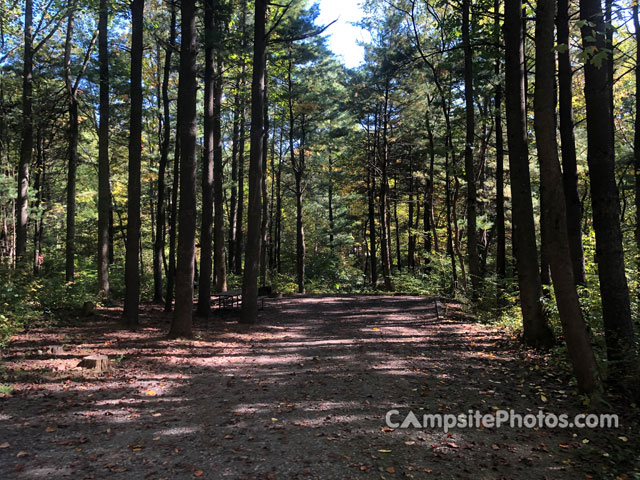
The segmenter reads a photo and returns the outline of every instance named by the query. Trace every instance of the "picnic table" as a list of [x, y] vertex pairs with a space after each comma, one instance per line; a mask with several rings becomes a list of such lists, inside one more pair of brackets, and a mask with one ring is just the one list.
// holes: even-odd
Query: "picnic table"
[[[217, 293], [212, 296], [212, 303], [217, 303], [218, 309], [239, 309], [242, 304], [242, 292], [241, 288], [236, 290], [229, 290], [225, 292], [221, 292]], [[264, 309], [264, 300], [265, 296], [263, 295], [258, 297], [258, 301], [260, 305], [260, 309]]]
[[229, 309], [240, 308], [241, 304], [242, 294], [242, 290], [238, 289], [239, 290], [231, 290], [224, 292], [216, 293], [212, 298], [213, 301], [217, 303], [219, 309]]

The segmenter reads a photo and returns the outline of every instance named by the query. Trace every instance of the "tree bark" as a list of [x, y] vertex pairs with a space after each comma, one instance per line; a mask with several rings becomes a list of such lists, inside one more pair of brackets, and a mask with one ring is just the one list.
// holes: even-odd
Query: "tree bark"
[[202, 165], [202, 210], [200, 234], [200, 276], [198, 284], [198, 296], [197, 313], [202, 316], [208, 316], [210, 309], [211, 286], [213, 269], [213, 252], [212, 248], [213, 236], [214, 208], [214, 151], [216, 147], [215, 136], [216, 123], [215, 118], [216, 74], [215, 70], [216, 56], [214, 45], [214, 39], [216, 32], [214, 6], [214, 0], [205, 0], [204, 5], [205, 47], [204, 98], [204, 157]]
[[231, 167], [231, 181], [229, 205], [228, 259], [229, 270], [233, 272], [235, 267], [236, 224], [237, 223], [238, 191], [238, 187], [237, 183], [238, 177], [238, 153], [239, 133], [240, 127], [239, 123], [240, 113], [240, 89], [241, 81], [239, 75], [235, 84], [233, 116]]
[[303, 114], [301, 121], [301, 136], [299, 148], [299, 159], [296, 161], [292, 150], [292, 164], [294, 168], [296, 204], [296, 273], [298, 293], [305, 293], [305, 272], [306, 250], [303, 213], [303, 196], [305, 187], [304, 181], [306, 162], [304, 149], [306, 148], [305, 141], [306, 141], [305, 118]]
[[389, 231], [388, 227], [389, 223], [388, 192], [388, 175], [387, 171], [388, 159], [388, 139], [387, 135], [389, 115], [388, 116], [389, 104], [389, 80], [385, 79], [384, 104], [382, 115], [382, 144], [381, 149], [382, 153], [380, 197], [381, 248], [381, 256], [382, 260], [384, 284], [385, 290], [390, 291], [394, 289], [391, 280], [391, 260]]
[[[587, 159], [589, 170], [594, 229], [596, 238], [596, 250], [607, 354], [611, 371], [609, 377], [615, 382], [623, 382], [625, 377], [635, 374], [637, 357], [624, 262], [618, 191], [615, 176], [615, 161], [613, 136], [603, 132], [612, 132], [613, 115], [610, 106], [611, 85], [608, 79], [607, 69], [597, 66], [591, 58], [584, 66], [587, 131]], [[584, 51], [602, 52], [605, 47], [605, 26], [603, 20], [600, 0], [580, 0], [580, 17], [585, 23], [581, 28]]]
[[264, 125], [264, 118], [266, 55], [266, 35], [265, 30], [266, 0], [255, 0], [255, 16], [253, 63], [251, 109], [251, 126], [250, 139], [251, 143], [249, 177], [249, 193], [247, 242], [243, 280], [243, 298], [240, 322], [251, 324], [257, 322], [258, 272], [261, 241], [260, 233], [261, 223], [262, 172]]
[[69, 11], [66, 36], [64, 60], [69, 120], [67, 136], [68, 142], [67, 195], [66, 222], [65, 263], [65, 278], [67, 282], [73, 282], [75, 271], [75, 225], [76, 203], [76, 176], [78, 160], [78, 104], [71, 74], [71, 48], [73, 37], [75, 5], [73, 0], [69, 0]]
[[465, 175], [467, 190], [467, 252], [469, 267], [469, 274], [471, 281], [471, 298], [475, 300], [479, 297], [481, 280], [478, 247], [476, 210], [477, 198], [473, 148], [475, 139], [475, 125], [473, 83], [473, 58], [470, 40], [470, 6], [471, 0], [462, 0], [462, 39], [464, 51], [465, 116], [466, 122], [465, 153]]
[[552, 343], [553, 337], [541, 304], [542, 291], [539, 275], [531, 193], [525, 117], [525, 70], [522, 33], [522, 0], [514, 0], [505, 3], [505, 20], [504, 25], [506, 60], [506, 110], [514, 228], [514, 247], [517, 265], [519, 289], [523, 319], [524, 341], [526, 345], [536, 347], [547, 347]]
[[378, 276], [377, 269], [376, 246], [375, 211], [376, 187], [376, 158], [377, 136], [378, 125], [377, 116], [377, 111], [374, 117], [374, 127], [373, 140], [370, 139], [371, 134], [368, 134], [368, 142], [371, 146], [370, 151], [370, 159], [367, 168], [368, 206], [369, 233], [370, 251], [371, 277], [372, 285], [374, 289], [377, 287]]
[[599, 378], [595, 359], [583, 317], [574, 280], [572, 260], [569, 247], [562, 177], [558, 157], [556, 134], [556, 101], [554, 43], [554, 30], [555, 0], [538, 0], [536, 8], [536, 61], [534, 111], [534, 120], [540, 172], [542, 203], [542, 214], [548, 227], [546, 249], [553, 278], [554, 291], [568, 351], [578, 383], [578, 388], [585, 393], [592, 393], [599, 388]]
[[110, 176], [109, 153], [109, 98], [108, 25], [109, 5], [108, 0], [100, 0], [99, 13], [99, 32], [98, 45], [100, 85], [100, 94], [99, 114], [100, 118], [99, 131], [98, 176], [98, 291], [102, 300], [108, 300], [110, 296], [109, 268], [109, 228], [111, 207], [110, 202]]
[[[640, 96], [636, 93], [635, 102], [636, 113], [635, 118], [634, 153], [635, 205], [636, 209], [635, 218], [636, 223], [635, 228], [636, 257], [637, 267], [640, 271]], [[636, 44], [636, 58], [635, 75], [636, 91], [640, 86], [640, 20], [639, 7], [636, 1], [633, 6], [633, 16]]]
[[132, 28], [130, 106], [128, 187], [127, 236], [125, 268], [125, 294], [123, 318], [125, 325], [138, 325], [138, 313], [140, 292], [139, 249], [140, 229], [140, 196], [141, 188], [140, 181], [141, 167], [142, 105], [143, 101], [142, 84], [143, 38], [143, 22], [144, 0], [131, 0]]
[[[263, 137], [263, 160], [262, 191], [261, 235], [261, 246], [259, 266], [260, 272], [260, 285], [266, 286], [268, 260], [267, 258], [269, 245], [268, 241], [269, 225], [270, 221], [267, 183], [268, 169], [268, 146], [270, 122], [268, 111], [268, 84], [266, 81], [265, 85], [264, 118], [264, 127], [265, 133]], [[275, 153], [275, 137], [272, 142], [272, 160]], [[265, 78], [267, 74], [265, 71]]]
[[171, 128], [169, 86], [172, 52], [175, 47], [176, 25], [176, 10], [175, 3], [171, 2], [171, 21], [168, 42], [168, 46], [165, 50], [165, 58], [161, 91], [163, 113], [162, 118], [162, 137], [157, 188], [157, 216], [156, 231], [153, 256], [154, 290], [154, 303], [163, 303], [162, 277], [165, 242], [165, 228], [166, 224], [165, 205], [165, 179], [171, 142]]
[[[170, 207], [169, 218], [169, 265], [167, 279], [165, 305], [165, 312], [170, 312], [173, 308], [174, 291], [176, 267], [177, 214], [179, 186], [180, 158], [181, 153], [180, 146], [180, 124], [176, 122], [176, 133], [174, 154], [173, 171], [172, 187], [169, 188]], [[178, 103], [178, 112], [181, 106]]]
[[33, 148], [33, 118], [32, 114], [33, 92], [33, 0], [25, 0], [24, 19], [24, 45], [23, 68], [22, 117], [22, 132], [20, 156], [18, 171], [18, 185], [16, 203], [15, 241], [15, 255], [17, 263], [23, 263], [26, 259], [28, 211], [28, 200], [29, 170], [32, 158]]
[[559, 117], [559, 122], [561, 143], [563, 186], [566, 208], [569, 243], [575, 282], [580, 285], [586, 285], [586, 276], [581, 226], [582, 218], [582, 209], [578, 189], [578, 181], [572, 100], [572, 69], [569, 44], [569, 0], [558, 0], [558, 8], [556, 20], [558, 45], [566, 46], [566, 51], [563, 47], [558, 50]]
[[[503, 94], [501, 72], [501, 57], [497, 56], [494, 70], [496, 77], [496, 85], [494, 101], [495, 115], [496, 160], [496, 223], [497, 229], [496, 271], [498, 279], [498, 298], [500, 299], [502, 294], [501, 291], [504, 286], [503, 281], [506, 275], [506, 245], [504, 195], [504, 148], [502, 116], [502, 100]], [[500, 0], [494, 0], [494, 28], [496, 40], [496, 45], [500, 45]]]
[[[223, 157], [222, 144], [221, 113], [223, 90], [223, 65], [221, 53], [218, 52], [216, 64], [217, 70], [214, 81], [214, 100], [213, 131], [214, 149], [213, 153], [214, 223], [213, 230], [214, 242], [214, 258], [215, 288], [216, 292], [225, 292], [227, 289], [227, 278], [225, 250], [224, 209], [223, 184]], [[217, 26], [221, 29], [220, 21]]]
[[[241, 59], [240, 88], [240, 117], [239, 122], [240, 126], [239, 135], [238, 160], [238, 192], [236, 225], [235, 229], [236, 241], [234, 250], [235, 260], [234, 273], [239, 276], [242, 272], [242, 261], [244, 246], [243, 224], [244, 208], [244, 177], [245, 158], [244, 154], [245, 150], [246, 112], [246, 105], [244, 96], [245, 82], [245, 74], [246, 66], [244, 60], [244, 55]], [[242, 7], [241, 26], [242, 36], [241, 47], [243, 52], [245, 51], [247, 0], [242, 0]]]
[[178, 101], [179, 105], [178, 116], [181, 154], [180, 177], [180, 201], [178, 217], [179, 226], [176, 270], [175, 309], [169, 333], [170, 338], [190, 338], [192, 334], [192, 321], [193, 305], [196, 221], [197, 216], [196, 201], [196, 137], [197, 133], [196, 98], [197, 89], [195, 0], [181, 0], [181, 34], [180, 67]]

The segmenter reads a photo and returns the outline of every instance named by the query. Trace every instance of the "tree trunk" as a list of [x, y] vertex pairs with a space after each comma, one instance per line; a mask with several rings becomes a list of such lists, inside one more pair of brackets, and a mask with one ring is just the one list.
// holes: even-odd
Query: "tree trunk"
[[165, 311], [170, 312], [173, 307], [174, 291], [176, 267], [177, 212], [179, 185], [180, 159], [181, 152], [180, 145], [180, 124], [176, 123], [176, 133], [174, 154], [172, 187], [169, 188], [170, 207], [169, 224], [169, 266], [167, 278], [165, 305]]
[[304, 149], [306, 148], [305, 141], [305, 119], [303, 114], [301, 122], [301, 137], [299, 149], [299, 161], [293, 162], [294, 168], [296, 204], [296, 272], [298, 288], [298, 293], [305, 293], [305, 271], [306, 249], [303, 218], [303, 198], [304, 188], [303, 181], [305, 173], [305, 154]]
[[36, 136], [36, 158], [34, 188], [36, 193], [35, 206], [34, 204], [35, 215], [33, 239], [34, 246], [33, 267], [33, 272], [36, 276], [40, 274], [41, 266], [41, 243], [43, 220], [43, 213], [41, 209], [43, 203], [44, 177], [44, 168], [45, 164], [44, 151], [41, 129], [38, 129]]
[[142, 108], [143, 99], [142, 86], [143, 34], [143, 22], [144, 0], [131, 0], [132, 28], [130, 106], [128, 186], [127, 235], [125, 270], [124, 324], [137, 326], [140, 290], [139, 249], [140, 229], [140, 197], [141, 187], [140, 182], [141, 164]]
[[[213, 138], [214, 142], [213, 160], [214, 216], [214, 259], [215, 285], [216, 292], [225, 292], [227, 289], [227, 277], [225, 251], [224, 210], [223, 185], [223, 159], [222, 142], [221, 119], [221, 111], [223, 91], [223, 70], [222, 55], [219, 51], [216, 64], [217, 68], [214, 83], [214, 107], [213, 126], [214, 134]], [[218, 22], [218, 28], [222, 30], [221, 22]]]
[[109, 5], [108, 0], [100, 0], [99, 15], [99, 32], [98, 45], [100, 85], [100, 94], [99, 114], [100, 118], [99, 131], [98, 176], [98, 289], [100, 297], [104, 300], [108, 300], [110, 295], [109, 268], [109, 244], [110, 202], [110, 176], [109, 153], [109, 97], [108, 26]]
[[479, 297], [481, 280], [478, 247], [476, 209], [477, 199], [473, 149], [475, 137], [475, 123], [473, 89], [473, 58], [470, 40], [470, 6], [471, 0], [462, 0], [462, 38], [464, 53], [465, 114], [466, 122], [465, 153], [465, 176], [467, 188], [467, 252], [469, 267], [469, 274], [471, 281], [471, 298], [475, 300]]
[[[636, 114], [635, 119], [634, 150], [634, 167], [635, 189], [635, 202], [636, 214], [635, 218], [636, 222], [635, 229], [635, 235], [637, 267], [640, 271], [640, 95], [636, 94], [635, 101]], [[640, 17], [638, 4], [636, 1], [633, 6], [633, 17], [636, 40], [636, 58], [635, 75], [636, 91], [640, 86]]]
[[245, 157], [244, 153], [245, 149], [245, 106], [243, 100], [241, 108], [240, 131], [240, 141], [238, 155], [238, 199], [236, 225], [235, 265], [234, 273], [239, 276], [242, 272], [244, 244], [243, 224], [244, 210], [244, 183]]
[[586, 285], [586, 276], [581, 226], [582, 218], [582, 209], [578, 189], [578, 182], [572, 100], [572, 69], [570, 57], [569, 38], [569, 0], [558, 0], [558, 10], [556, 19], [557, 29], [557, 43], [566, 47], [558, 50], [559, 117], [559, 121], [561, 144], [563, 185], [566, 208], [567, 224], [569, 243], [575, 282], [580, 285]]
[[328, 188], [328, 204], [329, 226], [329, 246], [332, 257], [334, 252], [334, 222], [333, 199], [333, 164], [331, 151], [331, 147], [329, 145], [328, 152], [328, 181], [329, 179]]
[[407, 266], [409, 270], [414, 270], [415, 266], [414, 249], [415, 251], [415, 237], [413, 221], [414, 219], [414, 185], [413, 162], [413, 157], [410, 151], [409, 153], [409, 193], [408, 216], [408, 221], [407, 225], [408, 233], [407, 256]]
[[[245, 144], [245, 133], [246, 129], [245, 114], [246, 113], [244, 93], [245, 77], [245, 72], [246, 66], [244, 60], [244, 55], [241, 59], [240, 88], [241, 92], [240, 103], [240, 126], [239, 137], [238, 160], [238, 199], [236, 223], [236, 242], [234, 250], [235, 258], [234, 273], [239, 276], [242, 272], [242, 256], [244, 248], [243, 239], [243, 233], [244, 197], [244, 170], [245, 162], [244, 158]], [[241, 20], [242, 40], [241, 44], [243, 53], [245, 50], [246, 16], [247, 4], [247, 0], [242, 0], [242, 13]]]
[[398, 187], [397, 189], [398, 182], [397, 175], [394, 175], [394, 222], [395, 226], [396, 254], [397, 267], [398, 271], [402, 271], [401, 260], [400, 232], [397, 208], [399, 198], [398, 197]]
[[[269, 130], [270, 126], [269, 122], [268, 105], [268, 82], [265, 82], [264, 105], [263, 119], [264, 123], [263, 150], [263, 162], [262, 167], [263, 171], [262, 180], [262, 202], [261, 225], [261, 245], [259, 265], [260, 285], [266, 286], [267, 268], [268, 236], [269, 224], [269, 211], [267, 183], [268, 167], [268, 148]], [[274, 154], [274, 144], [272, 141], [272, 158]], [[268, 72], [265, 69], [265, 78]]]
[[66, 226], [65, 265], [65, 278], [67, 282], [73, 282], [75, 271], [75, 223], [76, 201], [76, 177], [78, 158], [78, 104], [73, 85], [73, 81], [71, 77], [71, 48], [73, 36], [75, 6], [73, 0], [70, 0], [65, 46], [64, 63], [69, 119], [67, 136], [68, 140], [68, 160]]
[[238, 177], [238, 153], [239, 133], [240, 127], [239, 123], [240, 113], [240, 87], [241, 83], [239, 75], [235, 85], [233, 116], [231, 167], [231, 183], [229, 205], [229, 224], [228, 247], [228, 262], [229, 270], [233, 272], [235, 267], [236, 224], [237, 223], [238, 189], [237, 181]]
[[373, 141], [369, 141], [370, 133], [368, 136], [368, 143], [371, 143], [369, 164], [367, 168], [368, 206], [369, 235], [370, 247], [371, 281], [373, 288], [376, 289], [378, 280], [377, 269], [376, 246], [375, 211], [376, 184], [375, 180], [376, 174], [376, 152], [378, 123], [376, 114], [374, 117], [374, 128]]
[[526, 345], [536, 347], [546, 347], [552, 343], [553, 337], [541, 304], [542, 293], [538, 267], [536, 244], [527, 147], [527, 133], [525, 121], [525, 70], [522, 33], [522, 0], [514, 0], [505, 3], [505, 20], [504, 25], [506, 60], [506, 105], [509, 157], [513, 209], [514, 235], [514, 247], [517, 264], [518, 278], [523, 319], [524, 340]]
[[568, 351], [578, 383], [578, 388], [585, 393], [591, 393], [598, 389], [599, 383], [597, 367], [581, 309], [574, 280], [572, 261], [569, 248], [562, 178], [558, 157], [556, 134], [556, 101], [554, 43], [554, 30], [555, 0], [538, 0], [536, 8], [536, 63], [534, 109], [534, 120], [540, 172], [542, 203], [542, 214], [548, 227], [546, 248], [553, 278], [554, 291]]
[[[435, 167], [435, 145], [433, 133], [429, 119], [430, 112], [428, 110], [425, 116], [428, 139], [429, 159], [428, 176], [426, 180], [425, 193], [425, 198], [423, 218], [425, 241], [425, 249], [427, 253], [431, 253], [432, 247], [436, 252], [439, 250], [438, 241], [433, 212], [434, 169]], [[432, 99], [429, 98], [429, 105]], [[430, 257], [427, 263], [430, 264]]]
[[389, 94], [389, 80], [385, 80], [384, 103], [384, 107], [382, 115], [382, 156], [381, 175], [380, 198], [381, 247], [382, 251], [383, 276], [385, 290], [389, 291], [393, 290], [391, 279], [391, 260], [389, 230], [388, 231], [389, 220], [388, 195], [388, 175], [387, 171], [388, 159], [388, 140], [387, 136], [388, 124]]
[[[494, 71], [496, 76], [495, 107], [496, 169], [496, 221], [497, 239], [496, 262], [496, 271], [498, 279], [498, 296], [499, 302], [502, 295], [502, 290], [504, 286], [503, 281], [506, 275], [506, 245], [504, 195], [504, 155], [503, 136], [502, 113], [502, 94], [501, 59], [499, 55], [496, 58]], [[494, 0], [494, 32], [496, 45], [500, 45], [500, 0]]]
[[263, 155], [264, 119], [266, 52], [266, 35], [265, 30], [266, 0], [255, 0], [255, 15], [253, 65], [252, 84], [251, 113], [249, 189], [247, 244], [243, 280], [243, 297], [241, 317], [240, 322], [251, 324], [257, 322], [258, 272], [261, 242], [260, 231], [261, 226], [262, 168]]
[[216, 83], [214, 39], [216, 32], [214, 13], [214, 0], [205, 0], [204, 5], [205, 48], [204, 97], [204, 157], [202, 165], [202, 212], [200, 234], [200, 276], [198, 284], [198, 296], [197, 313], [202, 316], [207, 317], [210, 309], [213, 256], [212, 246], [213, 238], [214, 206], [213, 189], [215, 139], [215, 109]]
[[196, 205], [196, 138], [197, 132], [196, 99], [197, 88], [195, 0], [181, 0], [181, 38], [178, 104], [178, 131], [181, 138], [180, 193], [178, 242], [176, 268], [175, 309], [169, 333], [170, 338], [184, 337], [189, 339], [192, 335], [193, 293], [194, 289], [195, 240], [197, 212]]
[[[636, 350], [624, 261], [620, 223], [619, 199], [614, 170], [615, 164], [613, 137], [603, 132], [611, 132], [613, 119], [610, 103], [611, 88], [606, 68], [599, 67], [589, 60], [584, 66], [587, 128], [587, 159], [589, 170], [594, 229], [596, 237], [596, 250], [607, 354], [611, 371], [610, 378], [617, 382], [623, 382], [625, 376], [634, 375], [636, 370]], [[605, 47], [605, 26], [603, 21], [600, 0], [580, 0], [580, 17], [585, 23], [581, 29], [584, 51], [602, 51]]]
[[282, 174], [283, 154], [282, 150], [283, 136], [283, 130], [281, 127], [280, 134], [279, 161], [276, 176], [276, 202], [275, 225], [275, 257], [276, 269], [278, 273], [281, 273], [281, 234], [282, 230], [281, 226], [282, 214], [282, 206], [281, 183]]
[[153, 302], [158, 303], [163, 303], [162, 274], [165, 243], [165, 207], [165, 179], [171, 141], [171, 128], [169, 90], [172, 52], [175, 47], [176, 23], [176, 7], [172, 1], [171, 6], [171, 20], [168, 46], [165, 50], [165, 58], [161, 91], [163, 113], [162, 118], [162, 140], [158, 175], [157, 192], [157, 218], [153, 257], [154, 291]]
[[25, 0], [24, 21], [24, 43], [22, 108], [22, 132], [20, 156], [18, 171], [18, 186], [16, 202], [15, 245], [15, 255], [17, 263], [21, 263], [26, 260], [28, 209], [29, 170], [32, 158], [33, 146], [33, 118], [32, 114], [33, 92], [33, 0]]

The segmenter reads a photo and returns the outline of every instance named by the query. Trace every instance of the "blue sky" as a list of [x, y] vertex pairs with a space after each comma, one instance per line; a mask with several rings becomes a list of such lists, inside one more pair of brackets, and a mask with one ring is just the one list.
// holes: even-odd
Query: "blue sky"
[[357, 41], [368, 40], [368, 33], [355, 26], [351, 25], [350, 22], [356, 22], [362, 19], [362, 11], [359, 5], [361, 0], [317, 0], [321, 11], [320, 15], [316, 23], [322, 25], [327, 24], [336, 19], [338, 19], [336, 23], [330, 26], [324, 34], [328, 39], [330, 49], [336, 54], [342, 57], [345, 65], [350, 68], [356, 67], [363, 62], [364, 53], [364, 49], [356, 44]]

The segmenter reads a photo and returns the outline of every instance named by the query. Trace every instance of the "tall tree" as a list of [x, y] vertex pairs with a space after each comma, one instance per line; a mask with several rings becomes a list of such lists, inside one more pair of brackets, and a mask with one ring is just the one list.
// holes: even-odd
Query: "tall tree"
[[204, 157], [202, 165], [202, 214], [200, 234], [200, 276], [198, 284], [199, 289], [197, 310], [199, 315], [207, 316], [210, 309], [211, 282], [213, 261], [212, 243], [213, 239], [214, 201], [214, 187], [213, 183], [214, 169], [215, 129], [216, 125], [215, 118], [216, 74], [215, 70], [216, 56], [214, 45], [214, 39], [216, 35], [215, 18], [215, 0], [205, 0], [204, 5], [205, 51], [205, 74], [204, 81], [205, 85], [204, 100]]
[[[224, 68], [222, 52], [218, 51], [216, 57], [216, 70], [214, 81], [214, 100], [213, 123], [214, 141], [213, 162], [214, 212], [214, 224], [213, 228], [215, 288], [217, 292], [223, 292], [227, 290], [227, 277], [225, 251], [224, 206], [224, 199], [223, 190], [224, 180], [222, 138], [222, 108], [224, 80], [223, 76]], [[220, 12], [218, 12], [217, 27], [219, 31], [226, 29]]]
[[[495, 217], [497, 242], [496, 251], [496, 271], [499, 282], [498, 288], [502, 289], [504, 279], [506, 275], [506, 246], [505, 223], [504, 188], [504, 161], [502, 109], [502, 104], [503, 94], [501, 72], [501, 64], [502, 60], [500, 55], [496, 55], [494, 70], [496, 77], [496, 82], [494, 98], [495, 120], [496, 176], [496, 219]], [[500, 0], [494, 0], [494, 35], [496, 46], [500, 45], [501, 38], [500, 31]]]
[[69, 119], [68, 128], [68, 167], [67, 190], [66, 229], [66, 242], [65, 249], [66, 253], [65, 272], [66, 282], [74, 281], [75, 263], [75, 225], [76, 203], [76, 175], [78, 160], [78, 102], [71, 74], [71, 49], [73, 37], [75, 6], [74, 0], [69, 0], [68, 6], [69, 10], [64, 55], [65, 77]]
[[73, 40], [75, 7], [75, 0], [70, 0], [65, 46], [64, 60], [65, 72], [65, 82], [68, 106], [69, 119], [67, 136], [68, 140], [68, 160], [66, 230], [66, 246], [65, 251], [66, 255], [65, 270], [66, 281], [73, 281], [75, 273], [75, 242], [76, 192], [77, 182], [76, 175], [78, 163], [79, 122], [78, 115], [78, 90], [80, 81], [88, 64], [98, 31], [93, 36], [91, 42], [87, 49], [81, 68], [75, 80], [72, 76], [71, 65], [71, 52]]
[[143, 42], [144, 0], [131, 0], [132, 33], [131, 48], [129, 149], [128, 170], [127, 236], [125, 266], [125, 296], [123, 318], [125, 325], [137, 325], [140, 291], [140, 274], [139, 267], [140, 243], [140, 199], [141, 187], [140, 182], [142, 146], [142, 112], [143, 102], [142, 79]]
[[541, 302], [542, 292], [538, 268], [536, 243], [530, 180], [525, 115], [525, 70], [522, 29], [522, 0], [505, 1], [504, 37], [505, 41], [505, 89], [506, 111], [509, 157], [513, 211], [515, 255], [517, 263], [518, 279], [523, 320], [524, 340], [528, 346], [541, 347], [550, 345], [553, 339]]
[[576, 284], [586, 285], [586, 276], [581, 226], [582, 222], [582, 209], [578, 189], [578, 180], [574, 128], [572, 78], [573, 74], [570, 56], [569, 33], [569, 0], [558, 0], [558, 9], [556, 18], [558, 51], [559, 117], [559, 122], [561, 142], [563, 182], [567, 219], [567, 227], [569, 238], [569, 245]]
[[476, 209], [477, 205], [476, 182], [476, 176], [474, 164], [475, 121], [474, 110], [473, 75], [473, 56], [470, 41], [470, 6], [471, 0], [462, 0], [462, 38], [464, 53], [465, 114], [466, 120], [465, 153], [465, 175], [467, 190], [467, 251], [471, 281], [471, 297], [475, 298], [479, 295], [480, 269], [478, 246]]
[[255, 15], [252, 86], [251, 101], [250, 161], [249, 174], [249, 196], [247, 226], [247, 240], [243, 281], [243, 300], [240, 322], [245, 323], [255, 323], [257, 319], [257, 309], [259, 261], [261, 246], [261, 221], [262, 177], [264, 122], [265, 82], [266, 60], [266, 36], [265, 29], [267, 0], [255, 0]]
[[635, 117], [634, 150], [634, 168], [635, 190], [635, 200], [636, 214], [635, 219], [636, 223], [635, 228], [635, 237], [637, 266], [640, 270], [640, 96], [637, 92], [640, 87], [640, 18], [638, 2], [634, 2], [633, 7], [633, 17], [636, 45], [636, 54], [635, 77], [636, 90], [635, 103], [636, 112]]
[[556, 299], [565, 339], [580, 391], [591, 393], [599, 388], [599, 378], [595, 360], [584, 321], [574, 281], [573, 269], [569, 246], [562, 179], [558, 157], [556, 134], [556, 100], [554, 42], [554, 32], [555, 0], [538, 0], [536, 8], [536, 60], [534, 111], [534, 119], [538, 157], [540, 168], [541, 190], [544, 200], [542, 213], [549, 227], [547, 233], [547, 250]]
[[15, 227], [16, 239], [15, 255], [19, 263], [25, 260], [27, 240], [28, 203], [29, 170], [32, 159], [33, 147], [33, 38], [33, 0], [25, 0], [24, 15], [24, 44], [23, 67], [22, 114], [22, 132], [20, 156], [18, 171], [18, 187], [16, 203], [16, 223]]
[[611, 132], [613, 121], [610, 100], [612, 86], [609, 82], [605, 59], [607, 54], [605, 41], [606, 35], [600, 0], [580, 0], [580, 17], [583, 22], [581, 29], [583, 49], [591, 55], [584, 65], [585, 82], [584, 86], [587, 126], [587, 160], [589, 171], [594, 228], [596, 239], [596, 259], [598, 266], [607, 352], [612, 380], [620, 382], [628, 375], [634, 375], [636, 370], [636, 349], [625, 270], [620, 221], [619, 197], [614, 170], [615, 160], [613, 136], [602, 132]]
[[390, 79], [387, 72], [385, 79], [384, 90], [384, 105], [381, 117], [382, 129], [381, 162], [381, 181], [379, 198], [380, 204], [381, 246], [381, 255], [383, 271], [384, 286], [387, 291], [391, 291], [393, 287], [391, 279], [391, 260], [389, 226], [389, 214], [388, 191], [389, 186], [388, 179], [389, 146], [388, 141], [389, 115], [389, 99]]
[[171, 1], [171, 10], [170, 28], [164, 62], [163, 75], [161, 87], [162, 105], [162, 141], [160, 149], [160, 159], [158, 171], [157, 196], [156, 233], [155, 237], [153, 263], [154, 285], [154, 302], [163, 303], [163, 292], [162, 277], [165, 242], [165, 213], [166, 209], [165, 200], [165, 179], [169, 157], [171, 141], [171, 128], [169, 86], [172, 54], [175, 47], [176, 25], [176, 7], [175, 2]]
[[178, 106], [178, 117], [181, 155], [180, 168], [180, 201], [178, 217], [179, 226], [176, 271], [175, 309], [169, 333], [169, 338], [192, 337], [192, 317], [193, 307], [196, 219], [196, 143], [197, 127], [196, 104], [197, 82], [196, 55], [196, 9], [195, 0], [181, 0], [181, 37]]
[[100, 121], [98, 134], [99, 138], [98, 169], [98, 291], [103, 299], [108, 300], [110, 295], [109, 270], [109, 224], [111, 205], [110, 190], [109, 139], [109, 103], [109, 66], [108, 33], [109, 0], [100, 0], [98, 29], [99, 33], [98, 44], [100, 87], [100, 98], [99, 111]]

